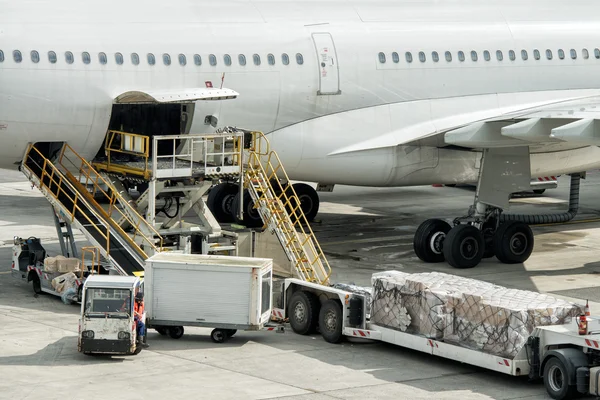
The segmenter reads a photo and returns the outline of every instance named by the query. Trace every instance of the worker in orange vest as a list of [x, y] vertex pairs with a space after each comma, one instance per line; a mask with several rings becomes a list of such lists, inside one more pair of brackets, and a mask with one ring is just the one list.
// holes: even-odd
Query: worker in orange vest
[[134, 318], [136, 325], [137, 334], [141, 344], [144, 348], [148, 348], [149, 346], [146, 341], [146, 330], [145, 325], [143, 321], [144, 305], [143, 298], [143, 293], [140, 291], [138, 291], [135, 296], [134, 309]]

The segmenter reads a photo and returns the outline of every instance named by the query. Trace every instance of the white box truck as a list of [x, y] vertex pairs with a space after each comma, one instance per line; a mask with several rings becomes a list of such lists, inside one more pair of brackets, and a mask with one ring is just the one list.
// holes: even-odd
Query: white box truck
[[272, 305], [272, 272], [273, 264], [271, 259], [161, 252], [147, 259], [144, 276], [144, 293], [147, 328], [153, 328], [161, 334], [179, 338], [184, 334], [184, 326], [210, 327], [215, 328], [211, 334], [212, 341], [221, 343], [233, 335], [238, 330], [260, 330], [270, 321]]

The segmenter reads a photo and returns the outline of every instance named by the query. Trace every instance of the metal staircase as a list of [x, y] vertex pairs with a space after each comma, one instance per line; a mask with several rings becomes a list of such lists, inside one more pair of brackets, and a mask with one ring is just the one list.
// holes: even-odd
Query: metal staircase
[[267, 139], [259, 132], [253, 132], [254, 137], [253, 144], [249, 152], [249, 158], [245, 174], [246, 185], [249, 193], [265, 225], [276, 234], [289, 259], [293, 264], [300, 278], [305, 281], [325, 285], [330, 285], [331, 268], [301, 208], [300, 201], [293, 188], [281, 162], [275, 151], [271, 151]]
[[[64, 220], [78, 228], [92, 244], [100, 249], [102, 256], [109, 260], [118, 273], [130, 275], [143, 270], [145, 261], [148, 257], [162, 248], [162, 239], [158, 232], [125, 201], [99, 174], [91, 165], [77, 154], [69, 145], [65, 144], [54, 162], [49, 159], [33, 145], [29, 146], [21, 167], [22, 171], [34, 185], [38, 187]], [[114, 221], [122, 217], [128, 218], [131, 229], [128, 234]], [[134, 220], [129, 215], [138, 215]]]

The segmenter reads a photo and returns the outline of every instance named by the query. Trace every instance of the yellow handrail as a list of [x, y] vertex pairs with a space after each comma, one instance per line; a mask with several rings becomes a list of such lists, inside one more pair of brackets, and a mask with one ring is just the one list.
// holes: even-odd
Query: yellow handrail
[[[113, 216], [113, 212], [117, 213], [129, 223], [134, 229], [134, 238], [139, 237], [157, 252], [161, 252], [163, 245], [163, 238], [155, 228], [143, 217], [117, 192], [111, 189], [112, 185], [107, 181], [84, 159], [69, 145], [65, 144], [59, 158], [58, 163], [64, 168], [66, 173], [71, 175], [75, 185], [79, 185], [85, 195], [89, 195], [86, 189], [82, 185], [81, 181], [85, 176], [85, 184], [93, 184], [92, 199], [96, 193], [101, 194], [104, 198], [108, 200], [109, 206], [108, 211], [103, 210], [110, 222], [116, 220]], [[112, 226], [119, 231], [125, 238], [147, 258], [148, 256], [128, 234], [124, 232], [120, 226], [116, 223]], [[140, 228], [143, 225], [154, 236], [158, 238], [160, 243], [157, 247], [153, 240], [145, 235]], [[118, 201], [122, 207], [127, 208], [129, 213], [136, 216], [137, 222], [133, 221], [128, 214], [120, 210], [116, 205]], [[75, 177], [70, 170], [64, 163], [65, 160], [69, 162], [71, 166], [77, 169], [79, 176]], [[73, 153], [80, 163], [79, 166], [66, 155], [67, 150]], [[109, 190], [110, 194], [105, 191], [100, 187], [100, 183], [104, 184]]]
[[[112, 171], [111, 163], [112, 157], [112, 153], [117, 153], [137, 156], [142, 158], [144, 163], [144, 169], [129, 166], [125, 169], [140, 173], [147, 179], [150, 177], [150, 170], [148, 166], [150, 154], [150, 137], [145, 135], [112, 130], [109, 130], [105, 140], [105, 148], [107, 159], [105, 168], [109, 171]], [[116, 138], [120, 138], [118, 147], [114, 147]], [[134, 150], [139, 144], [141, 148], [140, 151]], [[104, 163], [96, 162], [95, 165], [101, 165]], [[119, 163], [116, 167], [122, 168]]]
[[[80, 276], [81, 279], [83, 279], [83, 268], [85, 264], [85, 254], [91, 252], [92, 256], [91, 274], [98, 273], [99, 275], [100, 261], [100, 249], [95, 246], [85, 246], [81, 248], [82, 252], [82, 257], [81, 261], [82, 265]], [[95, 270], [95, 267], [98, 267], [98, 271]]]

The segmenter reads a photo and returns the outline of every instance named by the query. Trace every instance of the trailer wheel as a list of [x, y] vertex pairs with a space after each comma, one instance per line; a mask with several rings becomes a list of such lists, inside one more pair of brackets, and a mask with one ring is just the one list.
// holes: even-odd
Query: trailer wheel
[[531, 254], [534, 246], [534, 238], [531, 228], [525, 223], [517, 221], [508, 221], [500, 226], [495, 235], [494, 242], [496, 258], [503, 263], [510, 264], [521, 263], [527, 260]]
[[32, 281], [33, 290], [35, 294], [42, 294], [43, 292], [41, 286], [41, 282], [38, 275], [37, 274], [33, 274]]
[[577, 393], [576, 386], [570, 386], [569, 383], [568, 369], [558, 357], [552, 357], [546, 362], [544, 369], [544, 384], [548, 394], [554, 399], [561, 400], [570, 399], [576, 397]]
[[342, 308], [340, 302], [337, 300], [330, 299], [322, 304], [319, 315], [319, 328], [322, 335], [325, 340], [330, 343], [338, 343], [343, 339], [342, 330]]
[[168, 328], [168, 333], [170, 337], [174, 339], [178, 339], [182, 337], [184, 333], [184, 329], [183, 326], [173, 326]]
[[413, 243], [414, 252], [422, 261], [430, 263], [435, 263], [444, 261], [443, 247], [443, 243], [446, 236], [451, 229], [451, 226], [445, 221], [438, 219], [428, 219], [421, 224], [415, 233]]
[[297, 291], [292, 295], [288, 310], [290, 324], [294, 332], [303, 335], [305, 335], [315, 330], [318, 321], [319, 309], [319, 302], [317, 297], [312, 293], [304, 291]]
[[218, 343], [223, 343], [227, 340], [229, 336], [228, 337], [229, 330], [225, 330], [217, 328], [211, 332], [211, 338], [213, 342]]
[[160, 334], [160, 335], [165, 336], [168, 334], [168, 329], [164, 327], [158, 327], [154, 329]]

